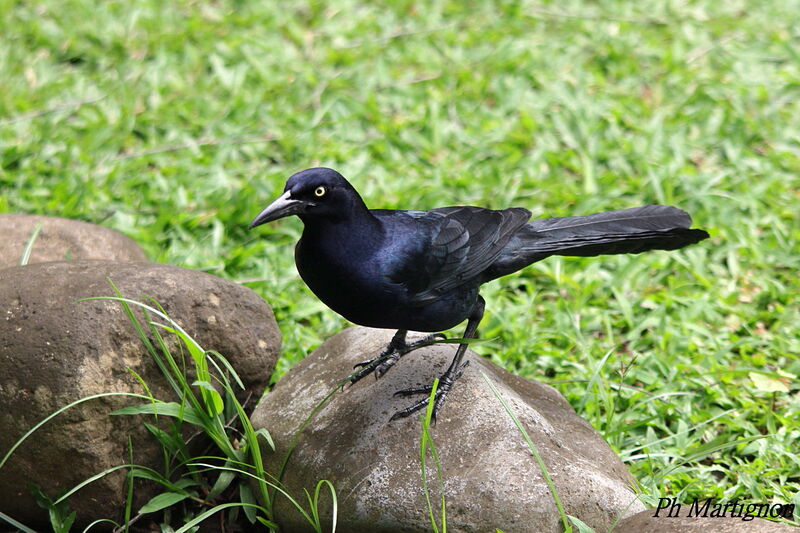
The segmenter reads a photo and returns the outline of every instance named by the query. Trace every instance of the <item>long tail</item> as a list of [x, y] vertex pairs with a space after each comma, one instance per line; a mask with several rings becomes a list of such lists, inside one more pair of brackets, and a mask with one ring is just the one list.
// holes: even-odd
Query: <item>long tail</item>
[[521, 228], [508, 243], [501, 254], [487, 272], [486, 280], [505, 275], [552, 255], [575, 256], [592, 256], [609, 254], [638, 253], [651, 250], [674, 250], [700, 241], [709, 237], [705, 230], [690, 229], [692, 219], [687, 213], [675, 207], [658, 205], [648, 205], [642, 207], [598, 213], [585, 216], [543, 219], [532, 221]]

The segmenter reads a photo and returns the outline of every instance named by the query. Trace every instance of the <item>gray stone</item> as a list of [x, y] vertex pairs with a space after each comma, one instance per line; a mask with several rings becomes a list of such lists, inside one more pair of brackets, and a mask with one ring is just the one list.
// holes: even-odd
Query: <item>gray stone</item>
[[723, 517], [687, 517], [688, 506], [684, 506], [684, 512], [679, 516], [668, 517], [666, 512], [662, 510], [656, 518], [654, 509], [647, 510], [622, 520], [614, 530], [614, 533], [786, 533], [797, 532], [798, 528], [785, 524], [777, 523], [759, 518], [752, 520], [742, 520], [742, 518], [729, 516]]
[[[108, 300], [77, 301], [85, 297], [114, 295], [107, 278], [116, 284], [124, 296], [142, 301], [147, 297], [155, 298], [176, 321], [206, 349], [217, 350], [231, 362], [255, 402], [268, 382], [280, 349], [280, 334], [269, 306], [251, 290], [210, 275], [161, 264], [99, 261], [74, 261], [32, 264], [0, 270], [0, 406], [0, 457], [29, 429], [52, 412], [76, 400], [101, 392], [144, 392], [128, 368], [134, 370], [147, 383], [156, 398], [171, 401], [177, 399], [141, 343], [119, 304]], [[153, 437], [143, 428], [143, 421], [154, 422], [151, 416], [108, 416], [115, 409], [143, 402], [132, 398], [116, 397], [87, 401], [55, 417], [19, 447], [0, 471], [0, 511], [32, 527], [42, 527], [47, 514], [32, 500], [26, 482], [40, 485], [52, 497], [97, 473], [128, 462], [127, 437], [132, 436], [135, 463], [162, 470], [163, 456]], [[69, 499], [69, 506], [79, 514], [78, 526], [98, 517], [121, 519], [124, 497], [124, 472], [120, 471], [89, 484]], [[136, 509], [161, 489], [149, 482], [137, 488]]]
[[[522, 436], [479, 373], [485, 372], [523, 423], [542, 456], [568, 514], [574, 515], [599, 531], [606, 530], [618, 517], [643, 510], [631, 488], [634, 483], [627, 469], [589, 424], [579, 417], [561, 395], [550, 386], [517, 377], [468, 350], [469, 365], [451, 392], [432, 431], [443, 471], [448, 530], [463, 532], [514, 531], [561, 532], [562, 528], [552, 496]], [[420, 473], [420, 422], [417, 416], [389, 422], [392, 414], [415, 399], [392, 397], [395, 390], [426, 384], [446, 369], [455, 348], [452, 344], [426, 347], [407, 355], [379, 381], [370, 376], [339, 393], [306, 426], [290, 458], [283, 480], [291, 494], [304, 501], [303, 488], [312, 490], [319, 479], [331, 480], [338, 494], [338, 532], [379, 531], [430, 531]], [[256, 428], [266, 428], [276, 441], [277, 453], [266, 458], [269, 465], [279, 465], [297, 429], [323, 397], [351, 372], [354, 364], [377, 354], [389, 341], [393, 332], [359, 327], [346, 330], [328, 340], [285, 375], [256, 408], [251, 418]], [[278, 522], [291, 531], [311, 531], [308, 525], [279, 496], [276, 509]], [[427, 465], [434, 506], [438, 506], [440, 496], [431, 459]], [[323, 497], [323, 516], [330, 518], [329, 500]]]
[[129, 238], [111, 229], [80, 221], [62, 218], [34, 215], [12, 214], [0, 214], [0, 268], [19, 265], [28, 242], [36, 227], [41, 224], [41, 229], [34, 242], [28, 264], [43, 262], [88, 259], [119, 261], [146, 261], [147, 257], [139, 245]]

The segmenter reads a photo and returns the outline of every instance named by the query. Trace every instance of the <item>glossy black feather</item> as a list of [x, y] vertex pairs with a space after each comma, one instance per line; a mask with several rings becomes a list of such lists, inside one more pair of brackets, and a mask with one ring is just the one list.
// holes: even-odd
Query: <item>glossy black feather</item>
[[648, 205], [642, 207], [598, 213], [589, 215], [535, 220], [523, 226], [514, 236], [493, 264], [485, 273], [484, 280], [487, 281], [514, 272], [532, 263], [553, 255], [574, 256], [590, 256], [629, 253], [639, 253], [652, 250], [673, 250], [698, 242], [708, 237], [708, 233], [698, 229], [690, 229], [691, 217], [685, 212], [672, 206]]
[[412, 293], [409, 302], [413, 305], [421, 305], [433, 301], [446, 292], [478, 277], [493, 263], [506, 244], [530, 217], [530, 212], [519, 207], [499, 211], [467, 206], [441, 208], [420, 212], [393, 212], [379, 211], [379, 219], [383, 216], [396, 217], [405, 214], [412, 217], [416, 225], [426, 229], [418, 235], [424, 244], [415, 258], [396, 264], [397, 268], [389, 274], [389, 279], [407, 288]]

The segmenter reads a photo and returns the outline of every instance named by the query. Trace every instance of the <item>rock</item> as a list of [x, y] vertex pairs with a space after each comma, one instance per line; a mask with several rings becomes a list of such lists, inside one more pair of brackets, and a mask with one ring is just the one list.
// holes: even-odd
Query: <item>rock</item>
[[137, 243], [125, 236], [111, 229], [80, 221], [54, 217], [17, 214], [0, 214], [0, 268], [15, 266], [19, 265], [28, 241], [40, 223], [41, 229], [35, 241], [27, 264], [43, 262], [88, 259], [119, 261], [146, 261], [147, 257]]
[[656, 517], [654, 509], [647, 510], [622, 520], [614, 530], [614, 533], [764, 533], [787, 533], [798, 532], [798, 528], [758, 518], [751, 520], [744, 520], [740, 517], [734, 517], [730, 515], [723, 517], [704, 517], [688, 516], [688, 505], [684, 504], [682, 513], [677, 516], [669, 517], [667, 512], [663, 510]]
[[[77, 301], [86, 297], [115, 295], [106, 278], [112, 279], [124, 296], [142, 301], [146, 297], [155, 298], [166, 310], [202, 347], [219, 351], [232, 364], [255, 402], [268, 382], [280, 349], [280, 334], [269, 306], [248, 288], [203, 273], [161, 264], [99, 261], [70, 261], [32, 264], [0, 270], [0, 422], [0, 457], [30, 428], [56, 410], [80, 398], [103, 392], [144, 392], [128, 368], [134, 370], [147, 383], [156, 398], [171, 401], [176, 399], [118, 303], [105, 300]], [[56, 497], [95, 474], [128, 462], [127, 439], [131, 435], [135, 462], [163, 471], [162, 452], [142, 422], [154, 422], [151, 416], [109, 416], [110, 411], [143, 401], [121, 396], [91, 400], [70, 409], [50, 421], [19, 447], [0, 471], [0, 511], [31, 527], [42, 528], [48, 515], [31, 499], [27, 481], [41, 486], [49, 496]], [[69, 506], [78, 513], [77, 528], [96, 518], [120, 519], [124, 508], [124, 470], [99, 479], [69, 498]], [[134, 509], [162, 490], [150, 482], [137, 488]]]
[[[504, 396], [526, 428], [548, 467], [566, 511], [600, 531], [606, 531], [619, 515], [633, 514], [643, 509], [630, 487], [635, 483], [624, 465], [587, 422], [577, 416], [565, 399], [552, 387], [515, 376], [468, 350], [470, 364], [451, 392], [431, 432], [443, 469], [448, 529], [461, 532], [514, 531], [561, 532], [562, 526], [553, 500], [528, 446], [480, 374], [483, 370]], [[304, 502], [303, 489], [312, 490], [319, 479], [331, 480], [338, 494], [338, 532], [379, 531], [430, 531], [421, 479], [419, 454], [421, 426], [418, 416], [388, 422], [392, 414], [415, 400], [392, 397], [395, 390], [426, 384], [444, 371], [456, 348], [452, 345], [437, 345], [411, 352], [378, 381], [369, 377], [337, 394], [306, 427], [286, 467], [283, 481], [293, 497]], [[297, 429], [323, 397], [348, 375], [356, 363], [376, 355], [389, 341], [394, 332], [357, 327], [345, 331], [328, 340], [286, 374], [256, 408], [251, 418], [255, 428], [266, 428], [275, 440], [278, 452], [265, 458], [268, 465], [279, 465]], [[289, 531], [311, 531], [311, 527], [286, 504], [285, 498], [277, 498], [276, 520]], [[433, 460], [427, 466], [433, 506], [438, 509], [440, 498]], [[323, 495], [322, 516], [330, 518], [330, 499]]]

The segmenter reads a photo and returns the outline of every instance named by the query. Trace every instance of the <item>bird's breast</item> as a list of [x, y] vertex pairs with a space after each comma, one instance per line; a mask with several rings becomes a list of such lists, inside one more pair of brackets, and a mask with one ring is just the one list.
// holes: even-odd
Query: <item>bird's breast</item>
[[298, 242], [295, 252], [296, 265], [300, 276], [313, 293], [329, 307], [349, 320], [362, 325], [367, 325], [369, 315], [375, 313], [376, 309], [395, 303], [393, 294], [385, 287], [374, 256], [365, 250], [343, 243], [338, 246], [311, 244], [304, 238]]

